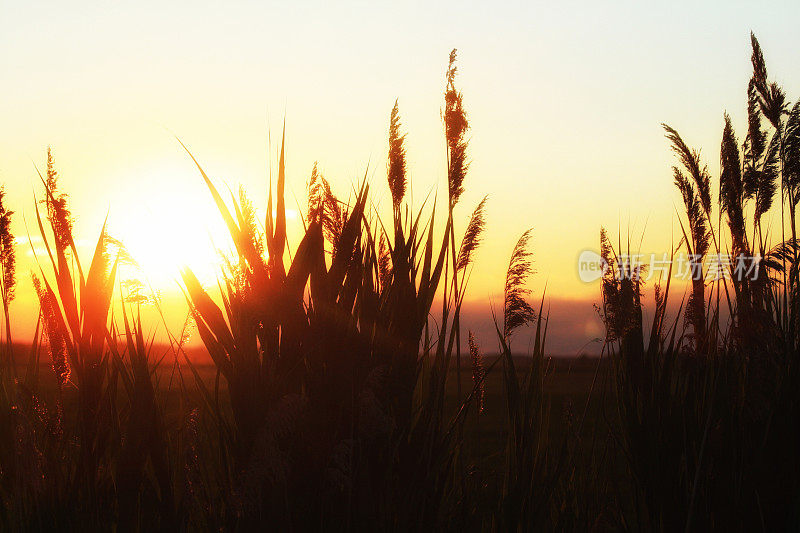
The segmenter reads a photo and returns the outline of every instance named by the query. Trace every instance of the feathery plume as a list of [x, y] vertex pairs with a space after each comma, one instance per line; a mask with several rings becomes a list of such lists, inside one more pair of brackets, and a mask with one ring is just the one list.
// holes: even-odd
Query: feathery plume
[[692, 184], [689, 180], [677, 167], [673, 167], [674, 179], [674, 183], [681, 193], [684, 201], [688, 217], [693, 248], [692, 253], [699, 256], [705, 255], [709, 247], [709, 235], [707, 227], [707, 220], [701, 206], [701, 202]]
[[761, 157], [766, 146], [766, 135], [761, 126], [761, 115], [759, 105], [758, 94], [755, 81], [752, 77], [748, 85], [748, 103], [747, 107], [748, 111], [748, 133], [746, 139], [747, 152], [751, 160], [756, 161]]
[[406, 151], [404, 146], [405, 134], [400, 133], [401, 124], [399, 113], [398, 102], [396, 101], [390, 115], [389, 145], [388, 160], [388, 181], [395, 209], [399, 208], [401, 202], [405, 194], [407, 185], [406, 168]]
[[44, 330], [51, 357], [52, 368], [58, 380], [59, 386], [64, 386], [70, 378], [70, 367], [67, 355], [67, 333], [60, 317], [60, 310], [53, 294], [42, 286], [41, 282], [36, 274], [31, 274], [34, 287], [40, 302], [42, 318], [45, 326]]
[[462, 240], [457, 258], [456, 267], [458, 271], [464, 270], [471, 262], [473, 253], [480, 244], [482, 235], [485, 228], [485, 204], [488, 197], [484, 197], [473, 212]]
[[131, 278], [121, 281], [120, 285], [124, 292], [122, 297], [122, 301], [129, 304], [144, 305], [150, 303], [151, 299], [145, 292], [146, 288], [145, 284], [141, 280], [134, 278]]
[[743, 184], [745, 200], [755, 199], [754, 221], [758, 225], [763, 214], [769, 210], [772, 204], [774, 195], [777, 189], [778, 167], [776, 136], [774, 135], [764, 158], [765, 149], [767, 148], [765, 131], [761, 128], [761, 115], [758, 92], [755, 78], [751, 78], [748, 87], [748, 132], [743, 145]]
[[709, 248], [710, 240], [706, 216], [701, 207], [701, 202], [692, 184], [677, 167], [673, 167], [675, 184], [682, 194], [689, 224], [691, 243], [686, 243], [693, 246], [689, 260], [692, 279], [692, 292], [689, 297], [685, 317], [686, 323], [692, 323], [698, 338], [702, 332], [705, 318], [704, 311], [705, 300], [704, 291], [704, 282], [702, 278], [702, 261]]
[[68, 249], [72, 241], [73, 219], [67, 203], [68, 196], [59, 190], [58, 177], [50, 146], [47, 150], [46, 187], [48, 192], [46, 197], [43, 201], [47, 207], [47, 215], [54, 232], [54, 237], [58, 246], [62, 249]]
[[15, 295], [16, 279], [16, 270], [14, 238], [10, 230], [11, 218], [13, 211], [7, 209], [4, 204], [5, 195], [5, 191], [4, 187], [0, 187], [0, 279], [2, 286], [2, 300], [5, 307], [12, 301]]
[[[685, 204], [689, 226], [691, 241], [687, 246], [691, 245], [689, 262], [692, 279], [692, 291], [688, 300], [685, 321], [692, 324], [698, 344], [704, 336], [705, 326], [705, 290], [702, 269], [703, 259], [709, 249], [711, 235], [708, 226], [708, 220], [711, 214], [710, 193], [710, 176], [705, 165], [701, 166], [699, 152], [688, 148], [676, 130], [665, 124], [662, 124], [666, 132], [666, 136], [671, 142], [673, 150], [691, 178], [686, 177], [678, 166], [673, 166], [674, 183], [681, 193]], [[741, 176], [739, 172], [738, 183], [741, 191]], [[738, 160], [738, 147], [735, 155]]]
[[314, 163], [307, 187], [308, 190], [307, 197], [308, 204], [307, 209], [307, 217], [309, 222], [320, 221], [323, 214], [324, 200], [325, 182], [318, 170], [318, 162]]
[[622, 260], [617, 258], [605, 228], [600, 229], [600, 254], [607, 267], [602, 279], [603, 306], [601, 312], [601, 317], [605, 325], [607, 342], [623, 341], [636, 337], [641, 328], [642, 266], [634, 266]]
[[509, 338], [513, 331], [535, 319], [535, 311], [525, 298], [531, 293], [525, 286], [527, 279], [533, 272], [531, 257], [532, 253], [528, 249], [528, 243], [530, 239], [532, 230], [528, 229], [519, 239], [513, 250], [506, 276], [504, 295], [504, 337]]
[[729, 115], [725, 112], [724, 117], [725, 123], [721, 145], [720, 158], [720, 183], [719, 196], [720, 210], [728, 216], [728, 222], [733, 242], [733, 251], [735, 256], [747, 252], [743, 204], [744, 198], [744, 188], [740, 163], [740, 157], [738, 145]]
[[767, 71], [762, 51], [759, 43], [753, 32], [751, 32], [751, 43], [752, 49], [751, 62], [753, 66], [753, 74], [752, 81], [758, 93], [760, 108], [764, 115], [776, 129], [780, 129], [781, 117], [786, 111], [786, 99], [785, 94], [779, 85], [775, 82], [769, 83], [767, 77]]
[[792, 209], [800, 199], [800, 100], [793, 106], [786, 124], [785, 132], [781, 146], [781, 155], [783, 171], [783, 178], [787, 188], [791, 195]]
[[661, 124], [666, 132], [666, 136], [670, 141], [672, 145], [672, 149], [694, 182], [697, 189], [701, 204], [707, 216], [710, 216], [711, 210], [710, 175], [705, 165], [701, 166], [699, 151], [689, 149], [689, 148], [675, 129], [666, 124]]
[[318, 165], [315, 161], [308, 185], [308, 216], [309, 222], [320, 222], [326, 237], [333, 246], [334, 251], [337, 249], [339, 238], [347, 217], [347, 211], [332, 192], [330, 185], [318, 169]]
[[193, 332], [196, 328], [196, 324], [194, 318], [194, 314], [190, 311], [187, 315], [181, 330], [181, 335], [178, 344], [180, 348], [184, 347], [192, 338]]
[[754, 214], [755, 221], [758, 223], [764, 213], [768, 212], [772, 205], [778, 186], [778, 179], [780, 171], [779, 151], [780, 145], [780, 140], [776, 134], [770, 142], [762, 167], [758, 175], [758, 189], [756, 199], [756, 204]]
[[617, 265], [616, 258], [605, 228], [601, 227], [600, 232], [600, 253], [607, 268], [602, 279], [603, 306], [601, 315], [605, 325], [607, 342], [612, 342], [621, 338], [625, 331], [623, 320], [623, 308], [621, 302], [617, 272]]
[[760, 45], [754, 33], [751, 30], [751, 46], [752, 48], [751, 61], [753, 68], [753, 81], [757, 84], [760, 91], [766, 86], [767, 78], [767, 72], [763, 55]]
[[242, 219], [244, 223], [241, 229], [243, 237], [249, 240], [258, 257], [264, 257], [264, 243], [255, 221], [255, 209], [243, 186], [239, 186], [239, 202], [242, 214]]
[[123, 242], [119, 239], [113, 237], [106, 232], [103, 235], [103, 247], [105, 251], [107, 262], [117, 261], [122, 264], [138, 269], [140, 268], [140, 266]]
[[455, 88], [455, 78], [457, 71], [456, 63], [457, 52], [454, 48], [450, 54], [449, 63], [446, 76], [447, 83], [446, 85], [444, 119], [448, 149], [448, 188], [450, 205], [454, 207], [463, 192], [463, 182], [467, 172], [468, 164], [466, 152], [468, 143], [464, 136], [469, 125], [463, 105], [463, 94]]

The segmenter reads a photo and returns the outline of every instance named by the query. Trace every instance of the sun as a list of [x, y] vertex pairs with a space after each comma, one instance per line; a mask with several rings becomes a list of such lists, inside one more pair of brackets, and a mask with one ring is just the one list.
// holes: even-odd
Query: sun
[[[207, 187], [195, 166], [171, 162], [135, 170], [135, 175], [127, 177], [119, 183], [133, 184], [119, 191], [119, 197], [125, 199], [123, 204], [112, 208], [110, 215], [110, 235], [122, 243], [136, 264], [133, 272], [124, 272], [161, 292], [180, 293], [181, 268], [190, 268], [204, 286], [215, 286], [221, 271], [223, 254], [227, 257], [233, 257], [234, 246], [229, 233]], [[286, 208], [288, 243], [297, 243], [302, 237], [302, 218], [298, 210]], [[266, 198], [253, 197], [257, 227], [263, 232]], [[229, 189], [236, 191], [239, 185], [235, 180], [220, 180], [211, 178], [224, 198], [230, 198]]]
[[220, 253], [229, 253], [232, 245], [229, 235], [208, 191], [198, 176], [179, 166], [142, 171], [137, 181], [139, 188], [128, 191], [125, 207], [112, 212], [110, 230], [113, 237], [121, 241], [136, 264], [138, 272], [143, 281], [159, 291], [179, 291], [180, 269], [189, 267], [204, 284], [214, 283], [219, 273], [221, 264]]

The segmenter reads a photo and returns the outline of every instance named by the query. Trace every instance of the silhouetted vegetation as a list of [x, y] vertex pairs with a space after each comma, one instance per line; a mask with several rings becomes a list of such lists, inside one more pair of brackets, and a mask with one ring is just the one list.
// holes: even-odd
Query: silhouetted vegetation
[[[646, 331], [642, 320], [643, 283], [638, 271], [618, 259], [604, 232], [602, 239], [603, 255], [611, 266], [603, 282], [604, 308], [619, 416], [615, 432], [624, 453], [632, 485], [629, 504], [620, 510], [620, 522], [636, 530], [794, 530], [800, 524], [797, 450], [800, 427], [798, 396], [799, 288], [795, 220], [797, 179], [800, 101], [790, 111], [780, 86], [769, 81], [759, 42], [752, 36], [753, 75], [748, 88], [748, 132], [740, 146], [729, 115], [724, 115], [720, 160], [718, 225], [714, 227], [708, 171], [696, 150], [690, 150], [674, 128], [663, 126], [683, 168], [674, 168], [675, 182], [687, 208], [681, 247], [693, 256], [691, 267], [694, 277], [689, 298], [681, 307], [688, 330], [681, 328], [677, 317], [670, 320], [666, 315], [672, 272], [655, 288], [653, 322]], [[729, 254], [734, 258], [720, 277], [709, 282], [700, 271], [702, 259], [713, 247], [716, 253]], [[788, 237], [780, 226], [777, 244], [762, 227], [762, 216], [769, 211], [779, 190], [780, 220], [788, 219]]]
[[[205, 288], [189, 268], [182, 270], [182, 285], [191, 318], [214, 367], [200, 367], [186, 351], [186, 329], [175, 336], [164, 324], [165, 349], [143, 331], [140, 296], [122, 284], [117, 271], [130, 258], [103, 226], [90, 262], [82, 263], [73, 235], [73, 217], [48, 148], [42, 199], [34, 199], [36, 225], [44, 250], [32, 279], [41, 307], [33, 341], [24, 356], [12, 341], [9, 308], [17, 283], [9, 212], [0, 188], [0, 290], [5, 321], [0, 380], [0, 530], [420, 530], [639, 530], [786, 530], [800, 525], [800, 369], [800, 251], [796, 243], [795, 210], [800, 197], [800, 101], [790, 108], [782, 89], [768, 78], [762, 51], [753, 35], [753, 74], [747, 90], [748, 131], [740, 144], [729, 116], [724, 113], [717, 206], [712, 197], [712, 176], [701, 157], [672, 126], [662, 126], [678, 161], [672, 172], [683, 201], [681, 240], [671, 253], [688, 252], [693, 282], [675, 314], [672, 269], [655, 284], [649, 315], [643, 267], [630, 262], [630, 244], [615, 246], [601, 229], [600, 252], [606, 262], [599, 311], [607, 329], [602, 359], [562, 363], [546, 357], [547, 302], [531, 303], [531, 231], [525, 231], [510, 254], [501, 309], [494, 310], [497, 346], [485, 351], [459, 321], [471, 270], [486, 224], [484, 197], [459, 229], [458, 204], [468, 183], [468, 121], [453, 50], [446, 73], [442, 116], [447, 154], [447, 212], [438, 214], [435, 196], [415, 209], [406, 196], [410, 189], [404, 131], [397, 101], [389, 116], [386, 180], [392, 203], [389, 221], [372, 202], [366, 178], [340, 199], [316, 165], [310, 170], [303, 237], [292, 250], [287, 242], [285, 136], [281, 139], [275, 184], [270, 181], [263, 226], [244, 190], [226, 199], [188, 149], [229, 233], [235, 252], [224, 260], [216, 289]], [[726, 266], [728, 275], [707, 282], [702, 273], [705, 258], [726, 254], [756, 258], [747, 276], [738, 276], [738, 262]], [[512, 351], [514, 333], [526, 326], [534, 333], [525, 358]], [[566, 365], [574, 365], [591, 378], [568, 392]], [[774, 204], [780, 205], [781, 235], [765, 226]], [[470, 352], [462, 372], [462, 339]]]

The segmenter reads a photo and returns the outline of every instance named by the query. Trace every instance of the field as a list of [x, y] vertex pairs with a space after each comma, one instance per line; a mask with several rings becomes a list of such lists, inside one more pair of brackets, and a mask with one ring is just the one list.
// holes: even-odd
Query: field
[[[560, 358], [551, 360], [551, 368], [544, 383], [544, 393], [554, 413], [550, 421], [555, 443], [567, 437], [567, 424], [574, 424], [585, 408], [590, 412], [586, 422], [592, 429], [605, 426], [601, 413], [601, 402], [609, 400], [606, 396], [609, 391], [608, 366], [599, 360], [591, 358], [573, 359]], [[485, 410], [479, 415], [472, 413], [468, 418], [464, 427], [465, 452], [487, 472], [497, 474], [501, 470], [507, 433], [507, 420], [503, 413], [505, 400], [502, 377], [498, 371], [487, 375], [485, 386]], [[157, 380], [164, 395], [164, 419], [175, 421], [179, 416], [181, 395], [171, 369], [161, 369]], [[454, 412], [459, 406], [455, 382], [455, 369], [450, 368], [445, 409]], [[57, 384], [48, 366], [42, 365], [40, 371], [42, 378], [42, 394], [46, 397], [56, 392]], [[214, 365], [196, 365], [199, 377], [209, 388], [213, 388], [217, 372]], [[464, 383], [472, 382], [471, 370], [462, 370], [462, 379]], [[518, 366], [523, 369], [530, 364], [524, 356], [516, 357]], [[196, 396], [187, 400], [194, 405], [202, 405], [202, 399]], [[19, 349], [20, 360], [24, 360], [27, 350]], [[492, 360], [499, 355], [488, 355], [486, 360]], [[225, 392], [227, 387], [223, 382], [220, 391]], [[174, 383], [170, 388], [171, 377]]]
[[[730, 116], [724, 115], [718, 197], [713, 201], [709, 168], [673, 127], [662, 125], [675, 156], [674, 183], [681, 196], [680, 234], [672, 254], [687, 251], [692, 278], [679, 306], [673, 271], [646, 288], [643, 266], [630, 261], [632, 237], [600, 231], [602, 305], [597, 308], [605, 327], [602, 358], [555, 359], [547, 348], [547, 294], [531, 298], [531, 230], [522, 233], [511, 250], [493, 323], [497, 337], [485, 347], [461, 323], [461, 310], [486, 222], [484, 198], [463, 222], [458, 215], [469, 169], [469, 122], [458, 84], [455, 49], [448, 60], [442, 113], [447, 169], [447, 195], [413, 208], [406, 195], [410, 185], [399, 104], [389, 113], [386, 182], [358, 181], [346, 199], [338, 197], [315, 165], [309, 177], [302, 239], [294, 247], [287, 244], [285, 134], [281, 140], [274, 183], [270, 179], [266, 215], [261, 222], [245, 191], [227, 194], [206, 173], [198, 158], [186, 150], [227, 228], [234, 253], [221, 255], [217, 286], [204, 285], [188, 266], [180, 275], [188, 316], [182, 331], [171, 331], [164, 319], [158, 339], [145, 331], [142, 313], [162, 314], [159, 296], [121, 283], [117, 269], [131, 257], [103, 226], [92, 257], [80, 257], [73, 232], [74, 217], [50, 152], [41, 179], [45, 194], [33, 204], [43, 251], [31, 279], [41, 307], [32, 344], [14, 344], [15, 247], [8, 227], [12, 211], [0, 201], [0, 286], [5, 320], [0, 371], [0, 530], [221, 531], [283, 530], [704, 531], [796, 530], [800, 520], [800, 251], [796, 238], [795, 208], [800, 200], [800, 102], [790, 106], [781, 87], [769, 80], [759, 41], [751, 36], [753, 74], [748, 89], [746, 138], [739, 143]], [[727, 277], [702, 277], [704, 260], [726, 252], [751, 263], [745, 276], [731, 263]], [[393, 205], [382, 213], [371, 202], [374, 186], [388, 187]], [[783, 227], [771, 233], [761, 217], [779, 209]], [[525, 354], [514, 344], [523, 329], [533, 335]], [[195, 329], [203, 348], [189, 347], [188, 329]]]
[[[588, 487], [593, 493], [576, 496], [586, 503], [592, 500], [596, 516], [597, 526], [603, 529], [609, 519], [602, 513], [613, 508], [615, 497], [629, 489], [622, 473], [614, 470], [623, 467], [624, 458], [620, 456], [609, 457], [608, 453], [615, 454], [616, 447], [609, 443], [598, 445], [588, 438], [583, 440], [581, 435], [591, 435], [595, 439], [607, 435], [611, 428], [604, 417], [612, 405], [607, 396], [610, 391], [608, 380], [610, 368], [602, 361], [592, 358], [569, 359], [556, 358], [550, 360], [543, 388], [545, 401], [552, 413], [548, 421], [551, 447], [550, 453], [557, 454], [567, 440], [571, 440], [584, 461], [589, 461], [601, 446], [605, 452], [605, 473], [613, 480], [604, 493], [598, 492], [595, 487]], [[470, 413], [463, 426], [462, 452], [465, 457], [464, 461], [472, 466], [474, 476], [480, 480], [485, 506], [491, 502], [493, 493], [502, 491], [506, 444], [509, 437], [502, 375], [497, 370], [488, 374], [485, 381], [484, 411], [479, 414]], [[204, 402], [197, 391], [181, 392], [179, 384], [180, 378], [172, 367], [163, 363], [154, 376], [165, 426], [180, 427], [188, 405], [201, 407]], [[39, 397], [45, 401], [51, 401], [58, 396], [58, 383], [49, 364], [39, 364]], [[445, 399], [445, 411], [453, 413], [460, 407], [456, 384], [456, 370], [450, 368]], [[213, 388], [217, 374], [216, 368], [208, 363], [195, 365], [198, 378], [209, 388]], [[78, 409], [78, 394], [74, 391], [64, 391], [60, 399], [64, 411], [69, 412]], [[23, 364], [32, 347], [17, 345], [15, 349], [17, 361]], [[529, 367], [531, 362], [526, 356], [515, 357], [517, 366], [523, 371]], [[471, 370], [462, 370], [463, 383], [470, 383], [472, 379]], [[169, 353], [169, 347], [153, 346], [153, 353]], [[187, 350], [194, 358], [203, 356], [200, 350]], [[223, 398], [227, 392], [227, 386], [223, 381], [219, 388]], [[492, 361], [498, 358], [499, 354], [488, 354], [485, 360]], [[578, 420], [586, 427], [577, 430]], [[124, 395], [120, 394], [119, 402], [124, 402]]]

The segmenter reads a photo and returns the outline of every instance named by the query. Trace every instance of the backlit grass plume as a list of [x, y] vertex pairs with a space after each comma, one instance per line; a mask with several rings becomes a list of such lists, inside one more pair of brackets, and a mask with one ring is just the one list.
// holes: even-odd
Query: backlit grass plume
[[[556, 488], [568, 460], [569, 453], [565, 446], [554, 445], [550, 438], [550, 403], [543, 392], [548, 363], [545, 354], [545, 347], [548, 316], [543, 310], [544, 297], [537, 314], [527, 300], [530, 290], [526, 288], [527, 279], [533, 272], [528, 245], [532, 230], [527, 230], [519, 239], [512, 253], [505, 281], [504, 321], [502, 332], [495, 317], [494, 324], [498, 338], [507, 420], [506, 446], [502, 488], [492, 527], [497, 531], [535, 531], [547, 529], [552, 520], [551, 515]], [[511, 339], [515, 329], [530, 323], [535, 326], [526, 368], [516, 362], [511, 347]]]
[[796, 206], [800, 200], [800, 100], [797, 101], [789, 113], [785, 126], [785, 133], [782, 140], [780, 153], [783, 173], [783, 179], [789, 198], [791, 211], [794, 212]]
[[[445, 105], [443, 113], [447, 151], [448, 179], [448, 216], [451, 226], [449, 253], [452, 279], [450, 287], [455, 302], [459, 302], [463, 297], [462, 291], [463, 279], [459, 282], [458, 254], [456, 248], [455, 233], [453, 223], [453, 214], [454, 208], [464, 190], [464, 181], [468, 166], [466, 132], [469, 126], [463, 103], [463, 94], [456, 88], [455, 81], [457, 70], [456, 64], [457, 52], [454, 48], [450, 53], [446, 77]], [[459, 398], [461, 394], [461, 349], [460, 314], [456, 313], [453, 317], [453, 324], [451, 340], [455, 340], [456, 367], [458, 376], [457, 387]]]
[[468, 168], [467, 153], [468, 142], [465, 135], [469, 125], [463, 103], [463, 94], [456, 89], [455, 82], [457, 71], [456, 62], [457, 52], [454, 48], [450, 54], [449, 63], [446, 76], [446, 84], [444, 118], [448, 151], [448, 180], [450, 205], [455, 206], [464, 190], [463, 183]]
[[738, 144], [731, 122], [730, 116], [726, 113], [724, 117], [725, 123], [721, 145], [720, 168], [720, 183], [719, 198], [720, 212], [728, 216], [728, 223], [733, 243], [733, 255], [737, 257], [741, 254], [749, 254], [745, 227], [744, 214], [745, 191], [740, 162], [740, 156]]
[[[604, 262], [607, 267], [602, 279], [602, 287], [603, 305], [601, 314], [606, 330], [606, 344], [618, 342], [624, 347], [636, 345], [628, 339], [641, 340], [642, 315], [641, 304], [641, 271], [637, 267], [619, 259], [613, 247], [605, 229], [601, 227], [600, 234], [600, 250]], [[634, 356], [638, 358], [640, 350], [629, 350], [635, 352]]]
[[70, 381], [76, 386], [80, 406], [79, 435], [82, 445], [79, 466], [81, 476], [93, 477], [102, 466], [99, 461], [106, 443], [103, 431], [97, 431], [104, 424], [102, 406], [107, 393], [106, 368], [108, 361], [108, 323], [118, 263], [118, 258], [112, 261], [108, 253], [109, 241], [105, 224], [101, 230], [88, 270], [84, 271], [72, 234], [72, 220], [65, 195], [57, 190], [57, 177], [51, 153], [48, 149], [47, 178], [43, 179], [46, 197], [48, 232], [37, 204], [36, 219], [51, 268], [49, 273], [39, 264], [40, 276], [37, 289], [51, 349], [54, 365], [64, 381], [66, 377], [66, 368], [62, 360], [63, 348], [66, 348]]
[[[777, 186], [778, 176], [782, 176], [781, 186], [782, 194], [790, 198], [790, 204], [794, 205], [798, 193], [796, 184], [786, 180], [786, 174], [780, 170], [784, 142], [783, 138], [784, 131], [782, 118], [787, 112], [786, 94], [777, 83], [768, 81], [768, 74], [761, 47], [755, 35], [751, 31], [751, 60], [753, 71], [748, 87], [748, 134], [744, 144], [744, 178], [749, 197], [756, 196], [754, 224], [760, 229], [761, 216], [770, 209]], [[771, 139], [767, 142], [768, 133], [761, 129], [761, 114], [765, 117], [774, 130]], [[796, 237], [795, 209], [789, 209], [791, 223], [792, 235]]]
[[743, 145], [743, 180], [746, 198], [755, 200], [754, 221], [755, 226], [760, 226], [761, 217], [771, 208], [777, 187], [777, 180], [779, 173], [779, 136], [774, 134], [768, 144], [767, 132], [762, 129], [761, 118], [761, 111], [758, 92], [754, 75], [751, 79], [748, 86], [748, 132]]
[[60, 325], [58, 303], [53, 293], [44, 288], [38, 276], [32, 273], [32, 279], [35, 290], [39, 299], [40, 311], [45, 328], [45, 335], [51, 360], [51, 365], [59, 386], [62, 387], [69, 381], [70, 369], [67, 347], [67, 340], [64, 330]]
[[503, 335], [505, 339], [509, 338], [514, 330], [532, 321], [536, 315], [535, 311], [526, 299], [531, 290], [526, 287], [527, 278], [534, 272], [531, 259], [532, 254], [528, 249], [528, 243], [530, 239], [532, 230], [527, 230], [519, 239], [513, 250], [507, 271], [504, 292], [504, 322]]
[[709, 249], [711, 237], [708, 224], [711, 213], [710, 176], [706, 166], [701, 164], [699, 152], [688, 147], [676, 130], [666, 124], [662, 124], [673, 150], [687, 173], [688, 178], [678, 165], [673, 166], [674, 182], [682, 195], [688, 220], [689, 234], [683, 236], [689, 255], [689, 263], [692, 280], [692, 292], [687, 307], [686, 320], [693, 325], [696, 340], [704, 339], [705, 329], [705, 289], [702, 268], [703, 261]]
[[15, 241], [10, 227], [11, 223], [11, 218], [14, 212], [8, 209], [5, 204], [5, 192], [4, 187], [0, 187], [0, 283], [2, 283], [2, 300], [6, 306], [15, 296], [16, 278]]
[[[740, 146], [731, 119], [726, 113], [720, 147], [719, 217], [726, 217], [726, 230], [712, 226], [708, 173], [697, 152], [689, 149], [674, 129], [664, 126], [680, 164], [674, 168], [675, 183], [683, 197], [689, 227], [681, 216], [683, 240], [689, 252], [693, 279], [690, 300], [665, 322], [671, 269], [664, 290], [656, 293], [654, 316], [649, 334], [641, 328], [642, 307], [637, 286], [606, 276], [603, 281], [604, 308], [620, 425], [613, 431], [625, 450], [633, 482], [631, 509], [643, 509], [626, 527], [642, 530], [786, 530], [795, 528], [800, 465], [795, 454], [800, 440], [797, 392], [799, 376], [796, 367], [800, 326], [800, 284], [795, 212], [800, 186], [800, 104], [789, 109], [782, 87], [769, 81], [761, 47], [751, 34], [753, 75], [747, 88], [747, 135]], [[729, 252], [735, 259], [713, 281], [702, 279], [701, 260], [713, 241], [717, 253]], [[777, 228], [761, 227], [761, 218], [772, 209], [778, 185], [782, 189]], [[615, 260], [608, 238], [602, 233], [603, 256], [612, 267]], [[744, 265], [738, 264], [738, 254], [744, 254]], [[684, 330], [677, 326], [683, 312]]]
[[751, 41], [752, 51], [751, 60], [753, 67], [753, 73], [752, 82], [756, 90], [759, 104], [762, 112], [775, 129], [780, 129], [782, 115], [786, 113], [786, 97], [784, 92], [780, 86], [774, 82], [769, 82], [767, 78], [767, 71], [762, 51], [759, 42], [755, 36], [751, 31]]
[[333, 193], [329, 183], [318, 169], [318, 165], [315, 161], [308, 183], [308, 222], [320, 225], [327, 240], [331, 243], [335, 254], [347, 216], [347, 210]]
[[60, 192], [58, 181], [59, 177], [55, 168], [55, 164], [50, 147], [48, 147], [47, 152], [46, 175], [45, 186], [46, 184], [46, 195], [43, 201], [47, 208], [47, 218], [51, 225], [55, 239], [60, 247], [64, 249], [69, 248], [72, 241], [73, 222], [72, 215], [68, 206], [68, 199], [66, 194]]
[[242, 231], [244, 236], [251, 242], [256, 255], [263, 257], [264, 253], [263, 239], [255, 220], [255, 209], [251, 201], [246, 194], [244, 187], [239, 187], [239, 206], [241, 210], [241, 216], [243, 223]]
[[398, 209], [406, 192], [407, 183], [406, 170], [406, 153], [404, 145], [405, 135], [400, 132], [401, 125], [398, 106], [398, 102], [396, 101], [390, 115], [389, 138], [388, 167], [388, 181], [393, 203], [394, 209]]
[[16, 284], [16, 269], [14, 237], [10, 228], [13, 212], [5, 206], [5, 188], [0, 186], [0, 297], [2, 301], [5, 324], [6, 343], [9, 361], [13, 361], [11, 335], [11, 331], [9, 311], [9, 304], [14, 299]]
[[[367, 209], [369, 188], [365, 178], [352, 201], [340, 202], [316, 164], [308, 181], [308, 216], [304, 234], [288, 261], [284, 221], [285, 137], [281, 140], [277, 190], [270, 186], [265, 227], [269, 264], [264, 270], [247, 255], [244, 211], [235, 200], [230, 208], [203, 170], [197, 165], [241, 258], [247, 291], [224, 279], [216, 300], [189, 270], [183, 270], [184, 285], [199, 334], [219, 372], [212, 391], [196, 379], [217, 431], [215, 445], [223, 451], [219, 477], [220, 491], [234, 499], [231, 522], [243, 529], [263, 525], [266, 516], [277, 529], [310, 529], [324, 523], [331, 529], [429, 529], [447, 525], [460, 501], [463, 423], [470, 403], [479, 400], [474, 394], [460, 395], [460, 383], [451, 389], [452, 361], [459, 370], [459, 318], [471, 265], [485, 225], [485, 198], [474, 210], [458, 249], [453, 232], [453, 208], [463, 190], [467, 125], [460, 93], [454, 88], [455, 52], [449, 65], [444, 120], [447, 127], [449, 204], [446, 217], [436, 217], [436, 201], [412, 213], [406, 192], [409, 187], [399, 109], [396, 103], [389, 117], [387, 172], [393, 207], [391, 224]], [[507, 311], [509, 331], [533, 317], [523, 285], [530, 268], [524, 238], [512, 262]], [[485, 372], [473, 339], [473, 376], [480, 385]], [[441, 316], [430, 315], [434, 300], [441, 302]], [[457, 389], [455, 410], [447, 396]]]
[[472, 260], [473, 254], [480, 244], [482, 235], [485, 228], [485, 206], [487, 197], [484, 198], [475, 209], [468, 224], [457, 255], [456, 268], [459, 272], [465, 270]]
[[[701, 164], [699, 151], [690, 149], [685, 143], [676, 130], [666, 124], [661, 124], [666, 132], [666, 136], [672, 145], [671, 147], [696, 187], [701, 206], [706, 215], [710, 215], [711, 208], [710, 177], [706, 166]], [[677, 183], [679, 174], [683, 176], [682, 172], [679, 167], [675, 166], [673, 170], [675, 174]], [[684, 176], [680, 181], [688, 181]]]

